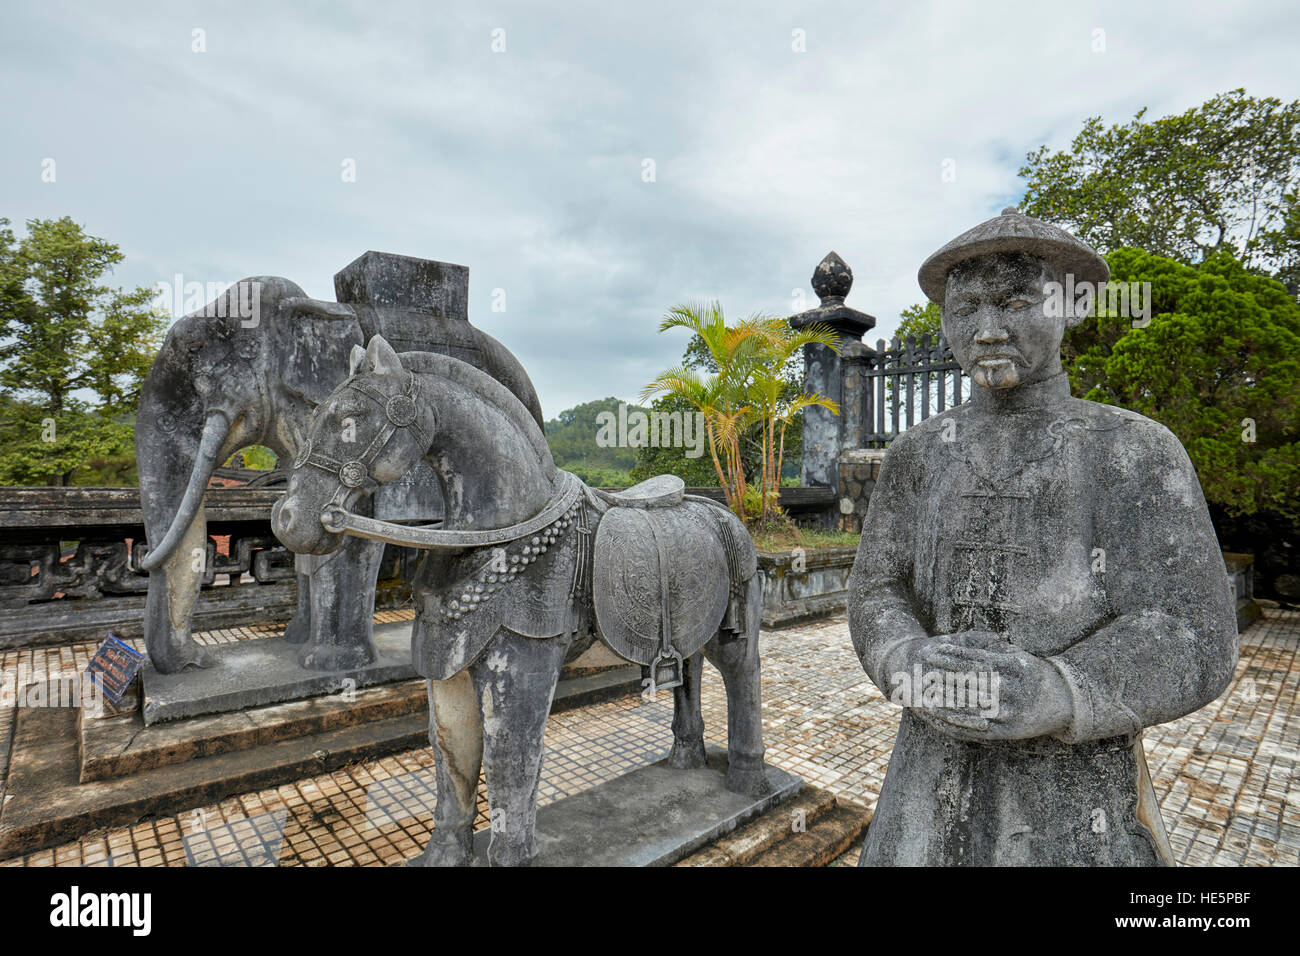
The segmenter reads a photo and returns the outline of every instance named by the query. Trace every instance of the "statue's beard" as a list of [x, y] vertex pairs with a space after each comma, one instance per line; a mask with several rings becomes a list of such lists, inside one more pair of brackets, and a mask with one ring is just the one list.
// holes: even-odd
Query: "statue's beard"
[[1015, 362], [1009, 359], [1000, 359], [992, 362], [983, 361], [975, 363], [971, 376], [975, 383], [983, 387], [994, 389], [1011, 388], [1021, 383], [1020, 367]]

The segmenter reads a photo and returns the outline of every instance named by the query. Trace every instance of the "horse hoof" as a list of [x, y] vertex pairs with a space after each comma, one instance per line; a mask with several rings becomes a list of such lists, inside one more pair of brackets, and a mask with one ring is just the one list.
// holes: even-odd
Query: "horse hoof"
[[537, 855], [536, 849], [529, 852], [513, 848], [501, 851], [489, 850], [489, 865], [493, 867], [531, 867]]
[[422, 854], [407, 861], [405, 866], [414, 867], [463, 867], [470, 866], [472, 862], [472, 828], [467, 827], [463, 834], [435, 829], [425, 850]]
[[702, 740], [683, 741], [675, 739], [668, 760], [668, 765], [675, 769], [683, 770], [696, 769], [705, 766], [705, 748]]
[[164, 674], [178, 674], [190, 668], [206, 669], [215, 663], [214, 659], [208, 651], [190, 639], [183, 645], [160, 654], [151, 654], [152, 663], [157, 671]]
[[760, 767], [756, 769], [728, 769], [725, 786], [727, 790], [753, 797], [765, 796], [773, 792], [773, 788], [768, 780], [764, 769]]

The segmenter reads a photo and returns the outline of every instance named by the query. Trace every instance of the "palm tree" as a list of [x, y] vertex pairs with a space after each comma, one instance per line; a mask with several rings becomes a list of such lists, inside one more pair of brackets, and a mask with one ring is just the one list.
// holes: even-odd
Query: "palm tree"
[[793, 356], [806, 345], [819, 344], [839, 353], [838, 335], [828, 327], [818, 324], [794, 331], [785, 319], [766, 317], [757, 323], [763, 346], [751, 372], [748, 390], [751, 402], [762, 424], [761, 520], [768, 521], [774, 516], [778, 501], [786, 428], [807, 407], [822, 406], [838, 415], [838, 404], [825, 396], [805, 393], [789, 396], [787, 382], [782, 373]]
[[753, 423], [762, 425], [762, 462], [760, 481], [761, 519], [767, 521], [773, 514], [779, 490], [786, 425], [807, 406], [820, 405], [838, 414], [838, 405], [824, 396], [804, 394], [790, 398], [785, 395], [787, 384], [781, 373], [794, 354], [806, 344], [821, 344], [839, 352], [837, 336], [831, 329], [817, 325], [795, 332], [784, 320], [759, 314], [728, 327], [719, 301], [703, 304], [690, 303], [672, 308], [662, 320], [659, 331], [685, 327], [704, 343], [718, 372], [707, 376], [681, 365], [665, 371], [641, 391], [642, 402], [657, 394], [674, 394], [690, 404], [703, 414], [712, 461], [730, 507], [743, 518], [747, 488], [740, 438]]
[[682, 365], [665, 371], [641, 391], [642, 402], [657, 394], [673, 394], [686, 401], [703, 414], [712, 462], [730, 507], [742, 516], [746, 488], [740, 442], [740, 437], [752, 411], [744, 400], [746, 370], [761, 347], [758, 328], [743, 323], [735, 328], [728, 328], [719, 302], [705, 304], [690, 303], [672, 307], [660, 323], [659, 332], [675, 328], [687, 328], [704, 343], [718, 371], [707, 376]]

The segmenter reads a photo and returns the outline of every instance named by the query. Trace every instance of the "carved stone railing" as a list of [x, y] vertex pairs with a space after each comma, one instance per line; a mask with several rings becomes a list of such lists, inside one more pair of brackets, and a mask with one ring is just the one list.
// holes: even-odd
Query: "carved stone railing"
[[[124, 638], [141, 637], [149, 575], [137, 571], [146, 548], [137, 488], [0, 487], [0, 649], [98, 640], [109, 630]], [[271, 533], [269, 514], [283, 487], [210, 487], [205, 494], [208, 535], [206, 569], [192, 624], [194, 631], [288, 621], [297, 606], [297, 587], [293, 557]], [[420, 554], [415, 550], [388, 546], [383, 554], [376, 603], [379, 608], [397, 608], [410, 600], [408, 581]], [[780, 504], [796, 516], [823, 510], [835, 503], [831, 489], [782, 488]], [[691, 488], [690, 493], [721, 499], [720, 488]]]
[[[137, 488], [11, 487], [0, 490], [0, 648], [98, 639], [109, 629], [123, 637], [140, 637], [148, 575], [137, 570], [146, 547]], [[292, 556], [270, 533], [269, 511], [282, 489], [213, 488], [205, 496], [209, 534], [203, 588], [195, 612], [195, 630], [259, 621], [281, 621], [290, 617], [298, 599]], [[226, 539], [227, 547], [219, 548], [216, 539]]]

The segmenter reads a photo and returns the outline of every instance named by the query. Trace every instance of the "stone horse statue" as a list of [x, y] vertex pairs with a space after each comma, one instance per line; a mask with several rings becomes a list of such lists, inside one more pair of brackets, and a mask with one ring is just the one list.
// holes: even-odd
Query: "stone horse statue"
[[[562, 665], [600, 638], [620, 656], [649, 667], [654, 687], [674, 689], [672, 767], [699, 768], [706, 762], [699, 698], [703, 656], [723, 675], [728, 703], [728, 789], [757, 796], [771, 791], [763, 765], [758, 642], [762, 591], [752, 540], [732, 512], [707, 499], [684, 495], [680, 480], [664, 475], [617, 495], [603, 494], [555, 466], [542, 430], [517, 397], [492, 377], [456, 358], [425, 352], [396, 353], [380, 335], [352, 353], [349, 378], [318, 407], [272, 521], [277, 537], [296, 552], [330, 553], [352, 535], [427, 549], [412, 584], [416, 609], [412, 653], [414, 666], [428, 681], [437, 787], [434, 834], [418, 865], [466, 865], [472, 860], [476, 786], [483, 768], [493, 822], [488, 858], [492, 865], [528, 864], [536, 855], [536, 799], [547, 719]], [[447, 503], [442, 526], [405, 527], [355, 513], [376, 488], [399, 478], [422, 460], [430, 465]]]

